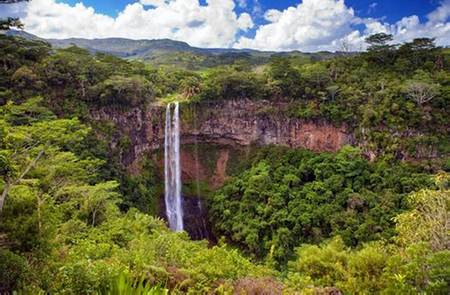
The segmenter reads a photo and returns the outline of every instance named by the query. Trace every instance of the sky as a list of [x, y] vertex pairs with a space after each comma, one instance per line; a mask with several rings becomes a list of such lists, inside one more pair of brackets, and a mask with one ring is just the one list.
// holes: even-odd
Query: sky
[[0, 5], [0, 17], [12, 16], [20, 17], [25, 26], [26, 31], [44, 38], [67, 38], [71, 37], [92, 38], [123, 37], [133, 39], [158, 39], [167, 38], [186, 42], [193, 46], [212, 48], [246, 48], [281, 51], [297, 50], [311, 52], [326, 50], [362, 50], [366, 47], [364, 40], [369, 35], [380, 32], [392, 34], [396, 43], [410, 41], [415, 38], [424, 37], [436, 38], [437, 45], [450, 46], [450, 0], [205, 0], [118, 0], [114, 1], [96, 0], [32, 0], [18, 4]]

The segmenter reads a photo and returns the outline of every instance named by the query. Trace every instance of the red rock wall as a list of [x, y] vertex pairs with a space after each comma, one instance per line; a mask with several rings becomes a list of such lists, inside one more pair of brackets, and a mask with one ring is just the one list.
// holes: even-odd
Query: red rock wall
[[[239, 100], [202, 104], [194, 107], [190, 106], [185, 109], [181, 106], [182, 118], [191, 117], [182, 121], [182, 131], [181, 144], [206, 143], [218, 145], [239, 147], [253, 145], [281, 145], [296, 148], [304, 148], [319, 152], [324, 151], [337, 151], [344, 145], [352, 143], [354, 138], [347, 130], [345, 126], [337, 127], [325, 121], [307, 121], [285, 117], [276, 110], [286, 109], [290, 105], [281, 103], [273, 104], [263, 101], [255, 102], [247, 100]], [[91, 117], [95, 120], [101, 122], [112, 122], [116, 129], [112, 134], [110, 144], [111, 149], [120, 149], [120, 160], [131, 172], [138, 173], [142, 158], [150, 156], [152, 152], [163, 147], [164, 141], [164, 125], [165, 107], [152, 105], [144, 109], [135, 108], [127, 111], [110, 108], [104, 108], [91, 111]], [[183, 151], [181, 157], [183, 169], [183, 176], [186, 180], [194, 178], [206, 179], [214, 186], [220, 185], [227, 178], [226, 169], [228, 161], [228, 153], [226, 147], [220, 151], [215, 168], [215, 172], [211, 175], [200, 161], [196, 161], [193, 155]], [[128, 137], [128, 143], [125, 147], [119, 144], [124, 137]], [[189, 112], [191, 116], [183, 116], [183, 112]], [[264, 111], [270, 109], [272, 113]]]

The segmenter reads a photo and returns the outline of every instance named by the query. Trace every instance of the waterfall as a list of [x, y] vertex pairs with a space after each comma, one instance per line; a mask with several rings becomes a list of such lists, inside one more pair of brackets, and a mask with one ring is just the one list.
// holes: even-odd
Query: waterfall
[[[165, 164], [165, 197], [166, 213], [169, 223], [170, 228], [174, 231], [183, 231], [183, 215], [181, 203], [181, 176], [180, 153], [180, 140], [179, 103], [175, 102], [174, 104], [169, 103], [166, 108], [165, 137], [165, 152], [164, 156]], [[172, 115], [172, 105], [174, 105], [173, 116]]]

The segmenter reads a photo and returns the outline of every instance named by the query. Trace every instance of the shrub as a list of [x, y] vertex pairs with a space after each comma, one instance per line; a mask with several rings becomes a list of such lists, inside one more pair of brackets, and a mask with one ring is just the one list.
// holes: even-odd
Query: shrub
[[6, 292], [10, 292], [16, 289], [25, 275], [27, 270], [27, 264], [26, 259], [8, 250], [0, 250], [0, 293]]

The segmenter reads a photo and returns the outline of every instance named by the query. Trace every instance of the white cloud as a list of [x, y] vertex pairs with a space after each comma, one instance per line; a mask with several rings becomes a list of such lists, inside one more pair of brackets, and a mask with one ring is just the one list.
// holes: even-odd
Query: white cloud
[[264, 14], [264, 18], [268, 21], [274, 23], [274, 22], [278, 22], [283, 15], [284, 14], [280, 11], [275, 9], [270, 9]]
[[[253, 38], [241, 37], [234, 46], [238, 48], [254, 48], [264, 50], [300, 50], [304, 51], [339, 50], [345, 45], [353, 50], [360, 50], [366, 47], [364, 40], [368, 35], [380, 32], [393, 34], [395, 42], [404, 42], [420, 37], [435, 37], [438, 45], [450, 45], [450, 23], [447, 22], [450, 16], [450, 0], [443, 1], [437, 9], [429, 14], [427, 22], [421, 22], [417, 15], [408, 16], [393, 24], [370, 18], [360, 18], [356, 16], [353, 9], [345, 5], [344, 0], [304, 0], [295, 7], [290, 7], [282, 11], [270, 9], [264, 14], [268, 24], [263, 25], [258, 28]], [[363, 30], [357, 29], [355, 25], [363, 25]], [[376, 7], [375, 2], [369, 7], [373, 9]]]
[[319, 50], [322, 48], [327, 48], [334, 40], [343, 38], [353, 32], [351, 25], [355, 17], [353, 9], [346, 6], [343, 0], [305, 0], [296, 7], [290, 7], [283, 11], [273, 10], [266, 11], [265, 18], [269, 23], [259, 27], [254, 38], [241, 38], [235, 47], [244, 48], [256, 48], [266, 50], [286, 50], [299, 49], [305, 51]]
[[444, 0], [439, 7], [428, 15], [428, 18], [431, 23], [436, 23], [445, 22], [449, 19], [450, 15], [450, 0]]
[[369, 14], [370, 14], [375, 11], [378, 5], [378, 3], [376, 2], [374, 2], [370, 4], [368, 9], [367, 12]]
[[25, 15], [25, 11], [27, 3], [25, 2], [19, 2], [21, 3], [11, 4], [0, 4], [0, 20], [1, 18], [12, 17], [22, 17]]
[[145, 5], [149, 5], [154, 6], [156, 7], [161, 6], [165, 4], [170, 1], [164, 0], [141, 0], [140, 2]]
[[246, 8], [247, 6], [247, 0], [237, 0], [238, 5], [242, 8]]
[[250, 14], [244, 13], [238, 15], [234, 12], [235, 4], [233, 0], [207, 0], [205, 5], [201, 5], [198, 0], [143, 0], [127, 5], [124, 10], [120, 12], [116, 18], [98, 13], [92, 8], [80, 3], [73, 6], [52, 0], [34, 0], [28, 3], [27, 12], [23, 20], [26, 30], [32, 33], [45, 38], [59, 38], [76, 37], [91, 38], [120, 37], [136, 39], [152, 39], [169, 38], [187, 42], [194, 46], [209, 47], [229, 47], [235, 42], [237, 34], [241, 31], [245, 31], [254, 26]]
[[[25, 25], [25, 30], [45, 38], [62, 38], [75, 37], [94, 38], [121, 37], [135, 39], [155, 39], [168, 38], [187, 42], [194, 46], [205, 47], [224, 47], [251, 48], [265, 50], [300, 50], [304, 51], [339, 50], [344, 46], [353, 50], [365, 49], [364, 39], [371, 34], [381, 32], [393, 34], [396, 42], [403, 42], [419, 37], [435, 37], [439, 45], [450, 45], [450, 0], [443, 0], [438, 7], [428, 15], [426, 21], [421, 21], [417, 15], [407, 16], [395, 23], [391, 23], [378, 19], [358, 17], [352, 8], [346, 5], [344, 0], [298, 0], [300, 4], [281, 10], [269, 9], [263, 14], [259, 0], [206, 0], [206, 4], [200, 4], [200, 0], [142, 0], [129, 4], [115, 18], [97, 12], [92, 8], [86, 6], [81, 2], [72, 6], [56, 0], [34, 0], [30, 2], [10, 5], [0, 5], [0, 17], [9, 15], [20, 16]], [[251, 2], [253, 7], [252, 16], [258, 19], [263, 18], [266, 23], [259, 26], [253, 37], [237, 37], [255, 26], [252, 17], [247, 13], [236, 14], [236, 4], [249, 9]], [[377, 7], [374, 1], [368, 9]]]
[[450, 16], [450, 0], [448, 0], [441, 3], [439, 7], [428, 15], [426, 22], [421, 22], [418, 16], [414, 15], [405, 17], [393, 24], [383, 22], [372, 19], [363, 20], [366, 26], [364, 33], [366, 35], [382, 32], [394, 35], [394, 42], [399, 43], [411, 41], [413, 39], [422, 37], [435, 38], [437, 45], [445, 46], [450, 44], [450, 23], [447, 22]]

